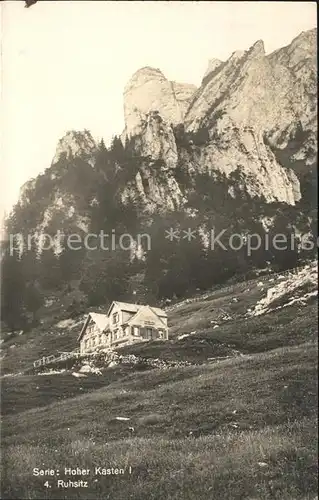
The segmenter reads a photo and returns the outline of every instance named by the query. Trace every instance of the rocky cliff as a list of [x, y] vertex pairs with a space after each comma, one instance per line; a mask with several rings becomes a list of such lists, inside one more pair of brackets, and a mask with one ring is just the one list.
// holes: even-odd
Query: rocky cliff
[[[125, 129], [121, 137], [122, 142], [135, 158], [140, 158], [139, 166], [118, 189], [119, 198], [123, 204], [137, 203], [148, 213], [171, 211], [185, 207], [189, 195], [188, 189], [179, 182], [178, 175], [188, 176], [192, 182], [196, 175], [221, 176], [227, 181], [228, 193], [233, 197], [257, 200], [269, 204], [278, 202], [293, 205], [300, 201], [303, 178], [316, 164], [317, 102], [316, 45], [316, 30], [300, 33], [288, 46], [266, 55], [261, 39], [246, 51], [236, 51], [225, 61], [211, 58], [199, 89], [192, 85], [169, 81], [158, 68], [145, 67], [134, 73], [124, 90], [124, 107]], [[69, 131], [59, 142], [50, 168], [38, 179], [27, 182], [21, 190], [20, 207], [32, 205], [41, 185], [46, 182], [50, 193], [49, 203], [37, 217], [37, 226], [43, 230], [56, 212], [66, 221], [80, 216], [79, 211], [86, 212], [84, 204], [75, 189], [85, 190], [97, 174], [94, 168], [98, 154], [98, 147], [88, 130], [81, 132]], [[66, 188], [78, 173], [80, 179], [85, 179], [86, 188], [80, 180], [72, 184], [71, 192], [66, 192]], [[77, 227], [87, 227], [87, 214], [78, 218]], [[93, 194], [88, 197], [89, 206], [95, 203], [94, 188], [90, 188]]]
[[[243, 275], [271, 265], [276, 269], [292, 268], [302, 258], [309, 258], [309, 252], [298, 245], [283, 252], [268, 244], [252, 254], [247, 253], [247, 235], [257, 235], [262, 242], [272, 235], [282, 234], [290, 241], [291, 237], [316, 236], [316, 202], [313, 185], [316, 163], [317, 93], [315, 30], [300, 35], [287, 46], [266, 56], [262, 40], [246, 51], [234, 52], [227, 61], [211, 59], [199, 87], [169, 81], [160, 70], [147, 67], [136, 72], [126, 86], [124, 93], [125, 131], [106, 148], [102, 140], [98, 145], [88, 131], [70, 131], [59, 141], [52, 163], [43, 173], [22, 187], [19, 201], [7, 221], [7, 233], [20, 235], [13, 240], [15, 251], [11, 256], [6, 246], [4, 270], [6, 289], [3, 301], [5, 321], [13, 327], [22, 328], [26, 321], [25, 310], [34, 317], [41, 303], [40, 297], [56, 292], [72, 314], [78, 314], [84, 303], [96, 306], [114, 300], [136, 300], [134, 293], [140, 286], [143, 290], [143, 301], [183, 295], [198, 288], [206, 289], [239, 273]], [[211, 249], [211, 230], [241, 237], [241, 249]], [[80, 237], [80, 251], [73, 251], [56, 235]], [[104, 248], [93, 238], [102, 231], [110, 236]], [[126, 249], [119, 244], [118, 235], [132, 236]], [[137, 234], [146, 234], [151, 241], [151, 248], [138, 240]], [[44, 252], [48, 236], [54, 237], [54, 245]], [[24, 243], [33, 235], [31, 248], [21, 247], [21, 236]]]
[[26, 226], [32, 231], [42, 232], [55, 228], [87, 231], [90, 226], [92, 213], [105, 205], [103, 198], [106, 194], [112, 168], [112, 197], [125, 207], [138, 207], [139, 213], [152, 214], [185, 210], [190, 196], [194, 196], [198, 176], [207, 176], [212, 180], [209, 197], [217, 199], [216, 190], [221, 190], [221, 184], [214, 184], [214, 179], [224, 180], [223, 189], [240, 205], [243, 199], [269, 204], [281, 203], [293, 206], [300, 201], [303, 176], [316, 165], [316, 90], [316, 29], [300, 34], [287, 46], [266, 56], [263, 41], [258, 41], [247, 50], [234, 52], [227, 61], [210, 59], [200, 87], [169, 81], [159, 69], [144, 67], [134, 74], [124, 89], [124, 105], [125, 129], [117, 145], [101, 171], [96, 165], [101, 151], [89, 131], [70, 131], [59, 141], [51, 166], [41, 175], [23, 186], [16, 210], [21, 220], [28, 219]]
[[124, 92], [124, 103], [125, 133], [128, 138], [140, 134], [147, 114], [151, 111], [160, 112], [161, 116], [166, 123], [174, 125], [183, 122], [185, 114], [189, 106], [192, 97], [196, 89], [194, 85], [185, 84], [168, 81], [160, 70], [148, 66], [137, 71], [132, 77], [126, 86]]
[[87, 233], [90, 222], [90, 210], [94, 200], [96, 187], [99, 176], [94, 168], [97, 158], [98, 146], [89, 131], [68, 131], [59, 141], [51, 165], [44, 173], [21, 186], [19, 200], [14, 209], [10, 221], [12, 231], [34, 236], [38, 249], [41, 250], [41, 234], [54, 234], [58, 231], [65, 232], [82, 231]]
[[91, 134], [88, 130], [80, 131], [68, 131], [59, 141], [56, 150], [55, 154], [52, 161], [52, 165], [55, 165], [62, 158], [68, 160], [74, 158], [78, 158], [87, 159], [91, 163], [97, 150], [97, 145]]
[[[234, 173], [241, 178], [241, 184], [250, 197], [268, 202], [281, 202], [294, 205], [301, 197], [299, 176], [316, 163], [316, 122], [317, 108], [316, 104], [317, 88], [316, 65], [316, 29], [300, 34], [287, 46], [266, 56], [263, 41], [258, 41], [246, 51], [235, 51], [226, 62], [211, 59], [199, 89], [179, 85], [179, 92], [174, 91], [177, 87], [166, 79], [158, 69], [144, 68], [136, 72], [127, 85], [124, 94], [125, 126], [124, 141], [133, 138], [138, 151], [155, 160], [161, 159], [170, 168], [175, 168], [180, 159], [186, 171], [211, 173], [215, 171], [225, 174], [227, 178]], [[184, 127], [183, 144], [178, 144], [173, 133], [176, 125]]]

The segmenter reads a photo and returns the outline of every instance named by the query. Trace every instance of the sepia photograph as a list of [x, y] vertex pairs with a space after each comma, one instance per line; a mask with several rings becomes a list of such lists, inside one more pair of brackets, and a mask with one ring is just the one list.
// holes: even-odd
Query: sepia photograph
[[318, 199], [317, 188], [318, 110], [317, 3], [310, 1], [171, 1], [7, 0], [0, 2], [0, 135], [1, 307], [0, 374], [1, 500], [318, 500]]

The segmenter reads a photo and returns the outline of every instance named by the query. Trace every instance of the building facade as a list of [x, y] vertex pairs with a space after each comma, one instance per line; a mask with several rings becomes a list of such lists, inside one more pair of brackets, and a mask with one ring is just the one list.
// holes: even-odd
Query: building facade
[[84, 324], [78, 339], [80, 343], [80, 352], [83, 354], [106, 348], [114, 348], [145, 341], [154, 340], [168, 340], [168, 334], [167, 314], [164, 310], [146, 305], [140, 305], [114, 301], [106, 314], [90, 313], [89, 314]]

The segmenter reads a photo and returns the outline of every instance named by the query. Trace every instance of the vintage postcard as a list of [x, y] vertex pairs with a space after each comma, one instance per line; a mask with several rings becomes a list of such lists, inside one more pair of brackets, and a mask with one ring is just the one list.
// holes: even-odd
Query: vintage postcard
[[315, 2], [203, 1], [1, 1], [1, 347], [1, 500], [317, 500], [317, 205], [317, 7]]

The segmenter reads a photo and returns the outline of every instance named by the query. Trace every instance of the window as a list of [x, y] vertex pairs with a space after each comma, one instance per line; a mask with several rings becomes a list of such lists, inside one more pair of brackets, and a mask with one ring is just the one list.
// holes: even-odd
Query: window
[[132, 330], [133, 336], [139, 336], [139, 327], [137, 326], [133, 326]]
[[152, 338], [152, 334], [153, 332], [152, 328], [146, 328], [146, 334], [147, 338], [151, 339]]
[[162, 339], [164, 338], [164, 332], [161, 330], [159, 330], [158, 334], [159, 332], [159, 338]]
[[118, 323], [119, 319], [119, 315], [117, 312], [113, 314], [112, 319], [113, 324], [114, 324]]

